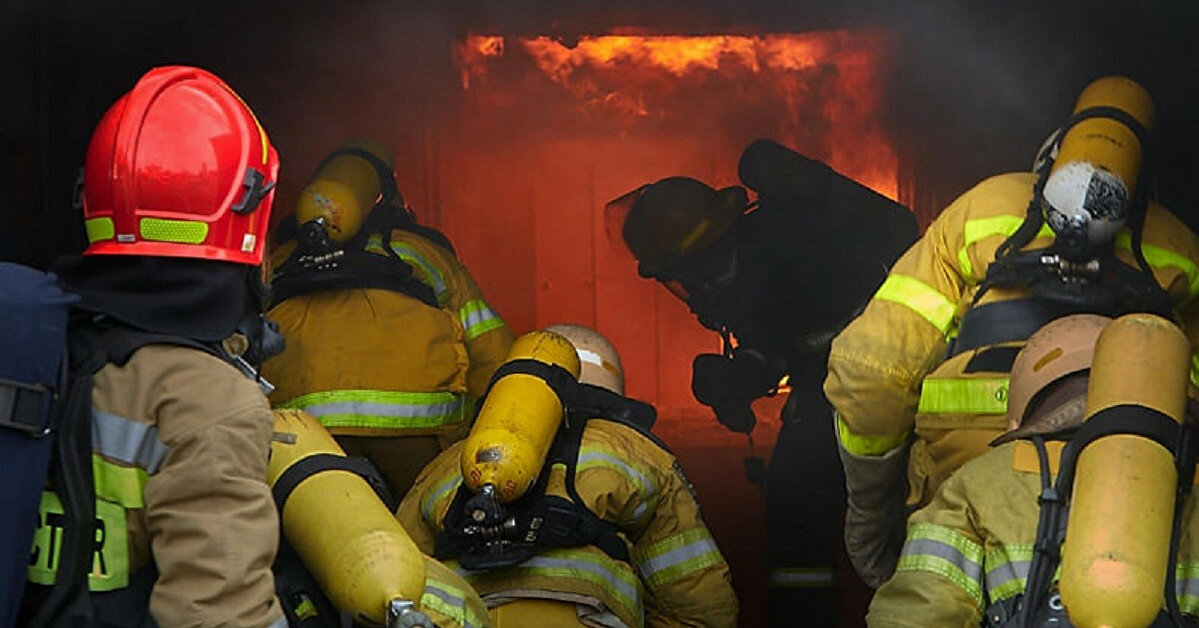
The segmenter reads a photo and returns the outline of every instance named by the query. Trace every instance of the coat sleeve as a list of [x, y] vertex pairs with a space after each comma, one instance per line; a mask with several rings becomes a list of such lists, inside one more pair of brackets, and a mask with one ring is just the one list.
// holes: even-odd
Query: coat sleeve
[[484, 393], [493, 373], [505, 360], [514, 340], [513, 334], [501, 317], [488, 303], [473, 278], [465, 267], [454, 260], [447, 274], [448, 294], [445, 307], [457, 315], [464, 331], [465, 343], [470, 363], [467, 378], [468, 393], [472, 399], [478, 399]]
[[444, 514], [449, 502], [454, 496], [461, 481], [461, 475], [457, 467], [462, 445], [455, 445], [440, 454], [428, 465], [422, 471], [411, 488], [401, 501], [396, 513], [397, 519], [423, 553], [432, 554], [434, 549], [434, 537], [441, 529], [439, 522], [444, 518]]
[[855, 455], [881, 455], [900, 445], [912, 429], [922, 379], [942, 360], [947, 344], [946, 335], [954, 328], [967, 286], [957, 259], [962, 246], [964, 217], [972, 200], [970, 191], [951, 204], [930, 226], [925, 234], [896, 263], [860, 316], [850, 323], [832, 342], [824, 391], [838, 414], [838, 434], [846, 450]]
[[673, 457], [662, 451], [662, 460], [654, 462], [660, 477], [656, 506], [646, 520], [644, 528], [630, 536], [633, 540], [632, 557], [646, 587], [646, 625], [655, 628], [680, 627], [731, 627], [737, 625], [738, 601], [732, 588], [730, 570], [703, 520], [689, 484]]
[[195, 358], [178, 360], [163, 371], [154, 410], [159, 437], [169, 450], [159, 470], [148, 478], [144, 491], [146, 521], [154, 560], [160, 575], [151, 595], [150, 610], [159, 625], [197, 628], [212, 626], [254, 628], [285, 625], [275, 594], [271, 569], [278, 543], [279, 520], [265, 477], [273, 424], [267, 402], [255, 386], [223, 362], [190, 350]]
[[967, 494], [968, 474], [959, 472], [946, 481], [928, 506], [912, 515], [908, 524], [906, 541], [895, 574], [874, 595], [867, 618], [868, 628], [919, 628], [927, 626], [973, 628], [979, 626], [983, 610], [983, 543], [975, 522], [977, 518]]

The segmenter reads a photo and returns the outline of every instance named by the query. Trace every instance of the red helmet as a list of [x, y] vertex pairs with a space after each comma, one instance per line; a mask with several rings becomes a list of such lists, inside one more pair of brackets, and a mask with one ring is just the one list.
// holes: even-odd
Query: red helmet
[[182, 66], [168, 66], [151, 70], [104, 114], [90, 141], [84, 168], [83, 210], [89, 245], [83, 254], [187, 257], [259, 265], [262, 261], [278, 169], [278, 157], [265, 132], [247, 105], [219, 78], [205, 70]]

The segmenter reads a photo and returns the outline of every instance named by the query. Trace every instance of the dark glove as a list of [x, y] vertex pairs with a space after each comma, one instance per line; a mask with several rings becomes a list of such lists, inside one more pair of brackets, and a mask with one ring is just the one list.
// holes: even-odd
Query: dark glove
[[848, 556], [857, 573], [868, 586], [876, 589], [889, 579], [894, 572], [904, 542], [906, 517], [905, 504], [907, 491], [906, 472], [910, 442], [881, 456], [859, 456], [846, 451], [838, 440], [838, 447], [845, 474], [847, 491], [847, 510], [844, 534]]
[[779, 375], [757, 352], [738, 348], [730, 359], [718, 354], [699, 354], [693, 361], [692, 393], [699, 402], [713, 408], [719, 422], [732, 431], [740, 433], [750, 433], [756, 424], [756, 418], [750, 406], [752, 401], [768, 393], [779, 380]]

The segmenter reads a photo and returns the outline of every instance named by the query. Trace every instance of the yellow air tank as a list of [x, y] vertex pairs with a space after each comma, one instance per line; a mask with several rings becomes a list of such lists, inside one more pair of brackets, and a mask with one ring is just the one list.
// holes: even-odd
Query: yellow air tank
[[[360, 156], [349, 154], [334, 155], [321, 165], [312, 180], [301, 192], [296, 211], [296, 219], [300, 225], [319, 217], [325, 219], [327, 231], [331, 239], [339, 243], [344, 243], [356, 233], [380, 197], [383, 185], [377, 168]], [[388, 149], [380, 144], [369, 140], [357, 140], [346, 143], [340, 150], [351, 149], [363, 150], [377, 158], [390, 172], [394, 167], [394, 158]]]
[[[301, 481], [289, 495], [281, 513], [283, 533], [334, 605], [359, 620], [381, 625], [385, 623], [389, 608], [398, 600], [419, 602], [425, 587], [425, 558], [392, 514], [362, 477], [345, 470], [324, 470], [316, 473]], [[274, 410], [275, 435], [268, 467], [268, 482], [273, 488], [284, 472], [302, 459], [319, 454], [346, 455], [316, 418], [297, 410]]]
[[[500, 502], [508, 503], [522, 496], [539, 475], [546, 455], [563, 418], [563, 408], [556, 394], [543, 379], [530, 374], [509, 373], [494, 383], [465, 442], [460, 461], [464, 481], [468, 488], [478, 491], [489, 484]], [[506, 360], [531, 359], [563, 368], [577, 379], [580, 372], [580, 363], [574, 346], [562, 336], [549, 332], [537, 331], [521, 336], [515, 342]]]
[[[1142, 142], [1125, 122], [1103, 115], [1082, 120], [1068, 129], [1062, 141], [1044, 188], [1045, 216], [1049, 225], [1059, 234], [1082, 227], [1092, 244], [1111, 240], [1127, 218], [1142, 163]], [[1154, 105], [1147, 91], [1135, 81], [1121, 76], [1108, 76], [1093, 81], [1080, 93], [1073, 114], [1100, 107], [1118, 109], [1137, 121], [1148, 132], [1153, 123]]]
[[[1061, 566], [1060, 595], [1073, 625], [1082, 628], [1143, 628], [1150, 625], [1162, 606], [1178, 477], [1172, 453], [1155, 441], [1136, 435], [1118, 434], [1098, 438], [1082, 451], [1078, 460]], [[1159, 412], [1180, 423], [1186, 406], [1190, 351], [1189, 343], [1182, 331], [1168, 320], [1149, 314], [1133, 314], [1119, 318], [1104, 329], [1097, 342], [1088, 390], [1086, 412], [1088, 419], [1104, 410], [1119, 406], [1138, 406]]]

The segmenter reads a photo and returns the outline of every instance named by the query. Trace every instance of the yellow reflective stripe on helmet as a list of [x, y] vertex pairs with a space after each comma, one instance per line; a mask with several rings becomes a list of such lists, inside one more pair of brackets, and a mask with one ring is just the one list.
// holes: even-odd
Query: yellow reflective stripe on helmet
[[980, 545], [953, 529], [932, 524], [915, 524], [910, 527], [896, 570], [901, 571], [925, 571], [943, 576], [964, 590], [977, 605], [981, 606], [983, 598], [981, 585], [983, 549]]
[[100, 240], [107, 240], [115, 238], [115, 223], [110, 217], [99, 217], [85, 220], [85, 228], [89, 244]]
[[[963, 230], [963, 244], [958, 253], [959, 266], [963, 277], [970, 279], [973, 274], [973, 267], [968, 254], [968, 247], [988, 237], [997, 236], [1009, 237], [1016, 232], [1024, 220], [1025, 216], [1005, 215], [966, 220]], [[1055, 234], [1048, 225], [1042, 225], [1036, 236], [1037, 238], [1046, 237], [1053, 238]]]
[[[601, 588], [632, 617], [642, 617], [641, 596], [637, 577], [625, 564], [616, 562], [601, 552], [577, 548], [546, 550], [519, 564], [503, 569], [513, 574], [554, 579], [571, 579], [587, 581]], [[475, 572], [466, 571], [452, 561], [446, 563], [469, 580]]]
[[459, 317], [467, 339], [471, 340], [485, 333], [504, 326], [504, 321], [483, 300], [470, 300], [458, 312]]
[[860, 435], [853, 433], [839, 412], [834, 412], [836, 433], [842, 448], [851, 454], [858, 456], [881, 456], [901, 446], [906, 440], [908, 435], [907, 431], [894, 435], [880, 436]]
[[462, 481], [462, 476], [460, 470], [455, 472], [435, 485], [431, 491], [421, 500], [421, 509], [424, 519], [431, 524], [436, 524], [433, 519], [434, 514], [434, 510], [439, 502], [451, 496], [458, 488]]
[[[128, 586], [129, 577], [128, 536], [125, 509], [118, 505], [97, 499], [96, 505], [92, 567], [88, 575], [88, 589], [97, 592], [111, 591]], [[39, 511], [38, 527], [34, 533], [27, 574], [27, 579], [35, 584], [51, 585], [55, 583], [62, 548], [63, 528], [66, 524], [63, 507], [54, 492], [46, 491], [42, 493]]]
[[662, 586], [696, 572], [724, 563], [724, 559], [708, 531], [702, 528], [695, 528], [668, 537], [636, 551], [633, 557], [645, 581], [653, 586]]
[[917, 412], [931, 413], [1005, 414], [1008, 396], [1008, 377], [997, 378], [947, 379], [926, 378], [923, 383]]
[[986, 567], [985, 581], [989, 599], [996, 601], [1012, 597], [1023, 592], [1034, 552], [1034, 547], [1030, 544], [1009, 544], [1001, 545], [986, 552], [984, 563]]
[[[1141, 249], [1147, 263], [1155, 270], [1168, 266], [1176, 267], [1187, 278], [1188, 284], [1188, 300], [1194, 298], [1199, 292], [1199, 269], [1194, 262], [1182, 255], [1173, 251], [1142, 242]], [[1115, 245], [1131, 252], [1132, 243], [1130, 232], [1123, 230], [1115, 236], [1114, 241]]]
[[460, 422], [465, 418], [464, 395], [448, 392], [416, 392], [361, 390], [337, 390], [310, 393], [280, 404], [280, 408], [302, 410], [314, 416], [327, 428], [346, 427], [397, 429], [430, 428]]
[[925, 319], [944, 335], [950, 329], [956, 310], [956, 304], [938, 291], [924, 282], [914, 277], [897, 274], [890, 274], [876, 293], [875, 298], [900, 304], [910, 309]]
[[480, 616], [478, 612], [469, 605], [465, 592], [449, 584], [427, 577], [425, 589], [419, 602], [421, 607], [429, 609], [450, 618], [465, 628], [481, 628], [488, 624], [486, 618]]
[[187, 244], [201, 244], [206, 240], [210, 225], [201, 221], [174, 220], [154, 218], [141, 218], [139, 222], [139, 231], [143, 239], [148, 240]]

